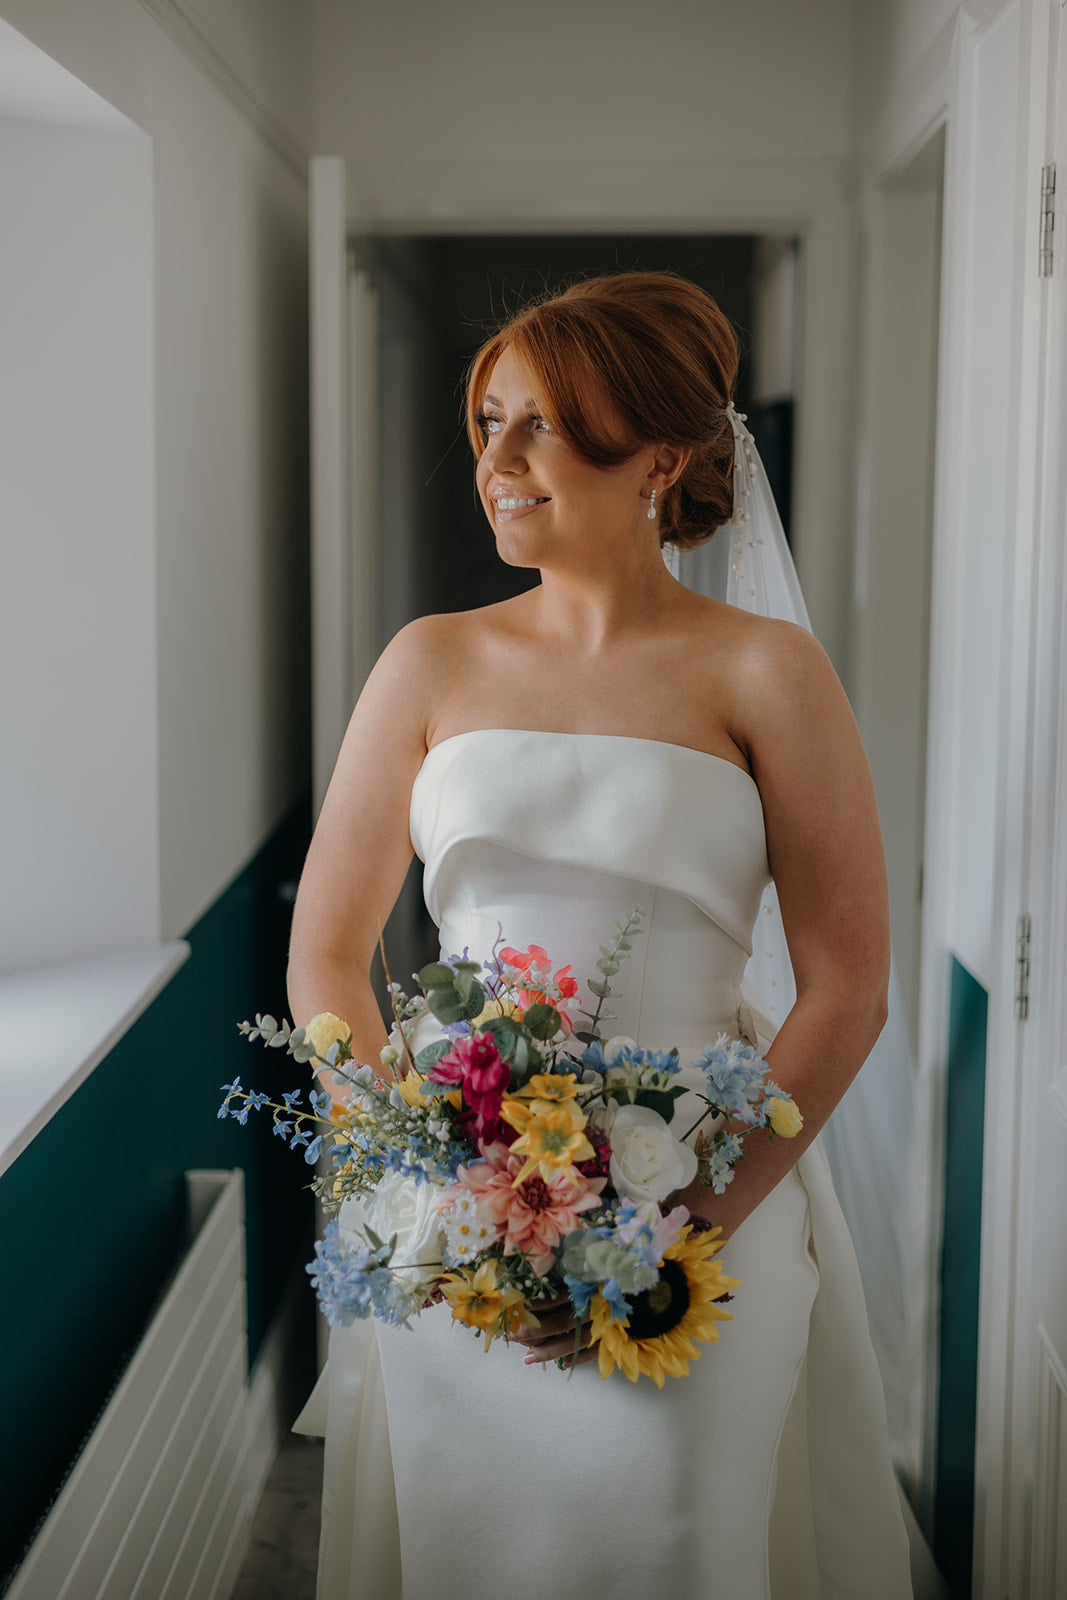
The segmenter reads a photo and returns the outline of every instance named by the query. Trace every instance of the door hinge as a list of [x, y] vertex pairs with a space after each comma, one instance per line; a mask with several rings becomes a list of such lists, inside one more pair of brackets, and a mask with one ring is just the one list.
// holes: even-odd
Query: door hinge
[[1042, 167], [1041, 182], [1040, 237], [1039, 248], [1039, 275], [1043, 277], [1052, 277], [1053, 262], [1054, 202], [1056, 182], [1056, 165], [1052, 163]]
[[1030, 991], [1030, 975], [1031, 917], [1026, 913], [1017, 918], [1016, 933], [1015, 991], [1015, 1016], [1017, 1020], [1027, 1020], [1029, 1013]]

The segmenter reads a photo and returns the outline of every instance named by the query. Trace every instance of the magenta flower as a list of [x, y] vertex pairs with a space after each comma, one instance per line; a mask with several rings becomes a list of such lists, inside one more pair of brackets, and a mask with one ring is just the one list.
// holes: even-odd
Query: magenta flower
[[437, 1062], [428, 1075], [431, 1080], [453, 1086], [462, 1084], [463, 1096], [470, 1115], [462, 1118], [462, 1131], [475, 1141], [498, 1137], [501, 1129], [499, 1114], [502, 1101], [508, 1089], [510, 1074], [490, 1034], [477, 1033], [456, 1040], [450, 1051]]

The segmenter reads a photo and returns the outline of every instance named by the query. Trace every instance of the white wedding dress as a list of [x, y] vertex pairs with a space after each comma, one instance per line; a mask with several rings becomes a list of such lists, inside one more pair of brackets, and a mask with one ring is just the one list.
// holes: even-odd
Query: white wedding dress
[[[364, 1324], [334, 1332], [321, 1392], [329, 1394], [319, 1600], [589, 1600], [909, 1600], [908, 1544], [890, 1460], [883, 1401], [854, 1254], [818, 1141], [730, 1240], [722, 1256], [726, 1271], [742, 1280], [717, 1345], [704, 1346], [687, 1379], [631, 1384], [618, 1372], [604, 1382], [593, 1364], [567, 1373], [522, 1362], [523, 1348], [496, 1341], [490, 1352], [441, 1305], [423, 1314], [411, 1331]], [[754, 779], [727, 760], [681, 746], [629, 737], [495, 729], [459, 734], [432, 748], [416, 781], [411, 800], [411, 839], [426, 865], [424, 894], [441, 931], [441, 952], [486, 957], [500, 936], [519, 949], [537, 942], [580, 979], [590, 976], [615, 919], [643, 907], [643, 930], [614, 984], [622, 993], [607, 1031], [691, 1056], [720, 1033], [753, 1036], [741, 984], [768, 869], [761, 802]]]

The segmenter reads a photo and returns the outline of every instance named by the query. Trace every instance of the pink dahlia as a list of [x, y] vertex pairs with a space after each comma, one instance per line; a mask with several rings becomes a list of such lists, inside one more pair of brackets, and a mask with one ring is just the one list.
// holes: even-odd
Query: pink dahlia
[[521, 1154], [512, 1155], [502, 1143], [483, 1148], [487, 1162], [460, 1169], [457, 1178], [484, 1206], [505, 1233], [504, 1255], [521, 1250], [529, 1255], [536, 1271], [544, 1276], [556, 1261], [554, 1250], [564, 1236], [578, 1228], [578, 1215], [599, 1205], [605, 1178], [596, 1178], [577, 1185], [563, 1172], [546, 1181], [534, 1173], [515, 1189], [513, 1181], [525, 1162]]

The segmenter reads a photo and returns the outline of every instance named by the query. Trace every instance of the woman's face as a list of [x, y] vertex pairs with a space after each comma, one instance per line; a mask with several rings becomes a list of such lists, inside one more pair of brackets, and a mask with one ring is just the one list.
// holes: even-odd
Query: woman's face
[[492, 369], [480, 413], [485, 448], [477, 464], [477, 485], [484, 510], [495, 533], [499, 554], [507, 563], [525, 567], [569, 563], [577, 556], [584, 561], [619, 548], [620, 534], [647, 537], [652, 526], [647, 517], [649, 487], [646, 480], [655, 452], [644, 449], [618, 467], [600, 468], [586, 461], [558, 436], [539, 412], [528, 377], [509, 349], [505, 347]]

